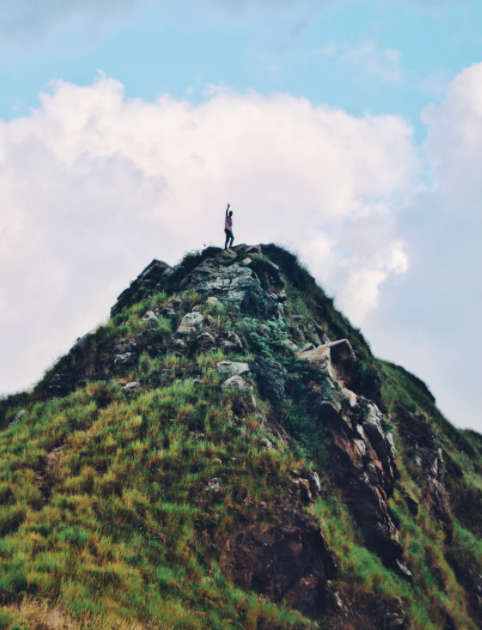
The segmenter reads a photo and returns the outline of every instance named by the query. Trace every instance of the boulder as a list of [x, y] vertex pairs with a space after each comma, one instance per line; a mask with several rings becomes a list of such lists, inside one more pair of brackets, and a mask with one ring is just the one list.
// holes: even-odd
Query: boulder
[[257, 406], [256, 401], [252, 393], [252, 386], [248, 383], [239, 375], [235, 374], [222, 383], [222, 388], [227, 391], [233, 392], [232, 405], [233, 412], [238, 416], [243, 416], [256, 410]]
[[199, 348], [203, 350], [211, 350], [217, 347], [217, 342], [215, 337], [211, 333], [207, 331], [203, 331], [198, 335], [196, 339], [198, 343]]
[[114, 367], [127, 367], [133, 364], [135, 359], [135, 353], [127, 351], [129, 352], [118, 353], [114, 355], [113, 362]]
[[286, 376], [285, 371], [279, 363], [270, 357], [259, 356], [251, 365], [252, 371], [257, 375], [258, 387], [261, 395], [273, 401], [280, 400], [284, 396]]
[[233, 331], [229, 331], [227, 334], [225, 339], [221, 342], [221, 346], [227, 351], [243, 351], [243, 344], [239, 336]]
[[204, 319], [203, 315], [198, 312], [194, 311], [186, 314], [183, 318], [177, 330], [177, 335], [189, 335], [194, 333], [198, 331], [201, 327], [203, 323]]
[[121, 390], [124, 392], [129, 392], [140, 388], [140, 383], [136, 381], [131, 381], [122, 386]]
[[355, 360], [355, 355], [348, 339], [340, 339], [338, 340], [314, 347], [310, 343], [297, 353], [297, 358], [305, 360], [327, 372], [333, 380], [337, 380], [343, 385], [349, 385]]
[[249, 392], [252, 390], [252, 386], [245, 381], [242, 377], [236, 374], [224, 381], [222, 385], [223, 389], [229, 390], [233, 390], [241, 392]]
[[226, 361], [217, 362], [217, 370], [222, 374], [229, 376], [237, 375], [241, 375], [250, 371], [249, 365], [246, 363], [240, 362]]

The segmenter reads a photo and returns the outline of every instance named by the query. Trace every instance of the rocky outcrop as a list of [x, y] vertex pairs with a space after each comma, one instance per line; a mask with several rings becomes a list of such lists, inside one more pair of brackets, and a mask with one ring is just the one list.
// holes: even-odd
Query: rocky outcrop
[[355, 360], [355, 356], [350, 342], [346, 339], [340, 339], [320, 346], [304, 348], [297, 353], [298, 358], [306, 360], [322, 369], [326, 371], [333, 380], [336, 380], [344, 385], [349, 385], [351, 380], [352, 368]]
[[249, 364], [242, 362], [226, 361], [219, 361], [216, 366], [218, 371], [223, 374], [229, 377], [231, 376], [244, 374], [250, 371]]
[[[391, 445], [381, 427], [379, 410], [370, 404], [365, 415], [341, 418], [339, 414], [326, 414], [326, 406], [320, 409], [320, 421], [328, 421], [332, 427], [331, 431], [334, 449], [332, 458], [335, 474], [357, 521], [363, 530], [367, 545], [377, 553], [385, 563], [407, 579], [411, 579], [411, 574], [406, 565], [398, 531], [389, 509], [388, 500], [392, 493], [396, 474], [396, 466]], [[348, 423], [352, 424], [351, 430]]]
[[242, 312], [262, 317], [272, 317], [276, 312], [276, 302], [262, 287], [259, 279], [254, 271], [248, 266], [233, 262], [228, 266], [222, 264], [216, 259], [207, 259], [197, 266], [185, 280], [185, 285], [190, 286], [200, 294], [218, 298], [222, 302], [238, 306]]
[[203, 324], [204, 318], [202, 314], [198, 312], [194, 311], [184, 315], [178, 328], [177, 329], [177, 335], [190, 335], [200, 330]]
[[111, 316], [114, 316], [126, 307], [136, 303], [162, 289], [168, 276], [172, 273], [172, 268], [164, 262], [154, 259], [131, 284], [127, 289], [120, 294], [115, 304], [111, 310]]
[[419, 479], [420, 485], [424, 493], [424, 497], [428, 502], [433, 516], [443, 525], [447, 542], [451, 542], [453, 535], [453, 529], [448, 492], [445, 486], [444, 479], [445, 474], [442, 448], [438, 443], [431, 427], [423, 416], [414, 414], [403, 407], [398, 407], [394, 414], [399, 428], [400, 434], [410, 455], [410, 463], [415, 477]]
[[281, 365], [272, 358], [260, 355], [251, 363], [251, 369], [257, 377], [259, 391], [262, 396], [274, 402], [282, 400], [285, 390], [285, 380], [286, 376], [285, 371]]
[[297, 356], [320, 370], [325, 377], [323, 390], [314, 386], [312, 393], [312, 408], [319, 421], [328, 428], [333, 448], [332, 459], [335, 476], [357, 521], [364, 533], [367, 545], [377, 553], [385, 563], [407, 579], [411, 579], [411, 573], [406, 564], [398, 530], [389, 509], [388, 500], [392, 493], [397, 475], [393, 439], [383, 431], [382, 413], [375, 404], [356, 394], [345, 386], [351, 379], [350, 368], [354, 365], [355, 359], [351, 345], [344, 339], [314, 348], [310, 348], [300, 351]]
[[348, 628], [356, 628], [356, 630], [408, 630], [412, 628], [407, 615], [399, 601], [387, 600], [383, 598], [365, 594], [356, 596], [347, 603], [336, 591], [330, 603], [330, 609], [334, 614], [334, 618], [330, 616], [330, 622], [328, 626], [331, 630], [344, 630]]
[[459, 582], [468, 592], [468, 605], [471, 616], [477, 622], [478, 627], [482, 627], [482, 572], [481, 567], [477, 565], [475, 559], [470, 559], [452, 551], [447, 554], [447, 558], [452, 567]]
[[222, 556], [221, 565], [239, 586], [262, 593], [272, 601], [281, 603], [314, 618], [318, 617], [325, 611], [328, 587], [327, 582], [334, 577], [336, 568], [334, 559], [321, 532], [310, 516], [304, 513], [287, 510], [278, 515], [279, 524], [266, 528], [260, 523], [252, 523], [235, 532], [226, 543]]

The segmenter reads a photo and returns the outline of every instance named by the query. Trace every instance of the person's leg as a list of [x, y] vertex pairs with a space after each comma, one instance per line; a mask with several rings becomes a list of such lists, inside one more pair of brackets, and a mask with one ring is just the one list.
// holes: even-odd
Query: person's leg
[[229, 247], [231, 248], [233, 244], [234, 238], [234, 236], [232, 232], [230, 234], [230, 242]]
[[224, 249], [226, 250], [227, 249], [230, 236], [229, 237], [229, 232], [226, 228], [225, 231], [226, 236]]

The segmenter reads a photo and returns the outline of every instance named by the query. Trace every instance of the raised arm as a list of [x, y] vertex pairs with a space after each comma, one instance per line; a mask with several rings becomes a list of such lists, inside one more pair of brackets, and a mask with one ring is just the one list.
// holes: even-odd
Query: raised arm
[[228, 214], [228, 212], [230, 208], [230, 204], [228, 202], [225, 214], [226, 217]]

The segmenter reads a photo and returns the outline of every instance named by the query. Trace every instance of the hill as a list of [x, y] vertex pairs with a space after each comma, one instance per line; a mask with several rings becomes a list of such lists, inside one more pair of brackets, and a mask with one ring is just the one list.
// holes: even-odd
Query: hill
[[0, 400], [0, 630], [119, 629], [352, 629], [475, 630], [482, 626], [481, 523], [481, 435], [455, 428], [441, 415], [427, 385], [401, 367], [375, 358], [360, 331], [353, 328], [292, 254], [274, 245], [239, 246], [225, 252], [214, 247], [188, 255], [174, 268], [155, 259], [117, 300], [108, 323], [78, 340], [31, 391]]

